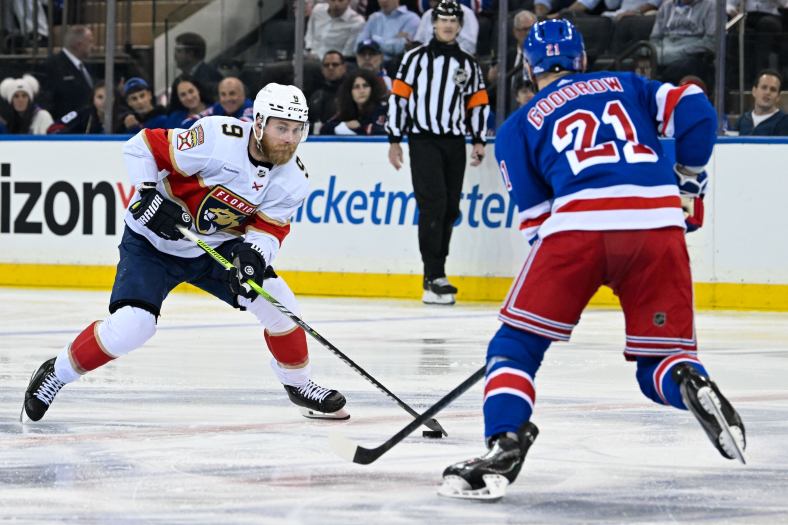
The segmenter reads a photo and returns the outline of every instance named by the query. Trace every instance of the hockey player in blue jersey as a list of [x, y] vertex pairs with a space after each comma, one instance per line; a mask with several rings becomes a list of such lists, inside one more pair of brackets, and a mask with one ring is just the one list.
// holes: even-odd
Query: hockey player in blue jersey
[[[684, 233], [702, 225], [707, 163], [715, 141], [716, 117], [704, 94], [694, 85], [676, 86], [648, 80], [631, 73], [606, 72], [584, 73], [586, 61], [582, 37], [569, 21], [551, 20], [535, 24], [523, 46], [527, 75], [539, 87], [535, 97], [505, 122], [496, 138], [496, 155], [504, 182], [519, 209], [520, 229], [533, 246], [500, 311], [501, 327], [489, 343], [483, 405], [487, 454], [446, 467], [440, 494], [453, 497], [495, 499], [504, 495], [507, 485], [514, 481], [539, 430], [530, 420], [535, 404], [535, 375], [552, 341], [568, 341], [583, 309], [601, 284], [609, 286], [618, 296], [625, 315], [626, 333], [625, 359], [636, 362], [636, 379], [643, 394], [654, 402], [691, 411], [722, 456], [744, 462], [745, 429], [740, 417], [718, 388], [697, 356], [690, 266]], [[663, 152], [658, 137], [675, 137], [676, 163], [672, 166]]]

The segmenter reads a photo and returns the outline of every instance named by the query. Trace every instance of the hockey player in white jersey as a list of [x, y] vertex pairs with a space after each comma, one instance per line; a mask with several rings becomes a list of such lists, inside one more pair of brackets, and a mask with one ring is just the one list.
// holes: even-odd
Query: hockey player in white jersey
[[[145, 129], [128, 141], [123, 151], [130, 178], [138, 191], [125, 216], [126, 227], [119, 247], [120, 257], [109, 306], [110, 316], [90, 324], [55, 357], [46, 361], [35, 371], [25, 392], [22, 420], [41, 420], [61, 388], [93, 370], [142, 346], [155, 332], [162, 303], [170, 291], [182, 282], [189, 282], [237, 308], [251, 312], [264, 328], [264, 339], [272, 355], [271, 367], [292, 401], [308, 418], [347, 419], [344, 396], [336, 390], [325, 388], [312, 381], [305, 332], [244, 283], [251, 278], [294, 313], [300, 312], [295, 297], [284, 280], [276, 275], [271, 265], [290, 229], [290, 221], [308, 193], [307, 171], [294, 152], [308, 134], [308, 107], [303, 93], [296, 87], [269, 83], [258, 94], [254, 102], [255, 122], [243, 122], [233, 118], [216, 116], [200, 119], [189, 129]], [[188, 228], [235, 265], [234, 271], [227, 271], [178, 230], [178, 226]]]

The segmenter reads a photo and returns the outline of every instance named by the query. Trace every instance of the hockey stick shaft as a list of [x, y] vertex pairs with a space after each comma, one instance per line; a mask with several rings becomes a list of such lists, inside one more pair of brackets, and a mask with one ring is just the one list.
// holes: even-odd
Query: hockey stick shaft
[[[394, 401], [414, 418], [421, 418], [420, 414], [413, 409], [336, 347], [310, 326], [252, 280], [248, 280], [244, 283], [249, 285], [252, 289], [282, 313], [307, 332], [317, 341], [388, 397]], [[235, 266], [191, 231], [178, 225], [179, 231], [186, 237], [194, 242], [214, 259], [228, 270], [234, 270]], [[432, 430], [441, 432], [444, 436], [448, 435], [441, 425], [435, 419], [426, 419], [421, 423]]]
[[479, 369], [431, 407], [378, 447], [370, 449], [356, 445], [342, 435], [336, 432], [329, 435], [330, 443], [332, 447], [340, 456], [355, 463], [365, 465], [373, 462], [401, 441], [429, 419], [433, 417], [469, 389], [485, 375], [486, 365]]

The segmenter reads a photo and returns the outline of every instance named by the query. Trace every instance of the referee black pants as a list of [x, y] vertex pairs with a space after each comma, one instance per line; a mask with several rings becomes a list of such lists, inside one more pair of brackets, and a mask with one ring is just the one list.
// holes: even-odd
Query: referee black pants
[[419, 211], [418, 231], [419, 247], [424, 267], [424, 275], [429, 279], [445, 276], [445, 262], [449, 252], [449, 245], [454, 223], [460, 215], [460, 201], [466, 162], [465, 138], [460, 136], [417, 135], [412, 134], [408, 137], [411, 173], [415, 196]]

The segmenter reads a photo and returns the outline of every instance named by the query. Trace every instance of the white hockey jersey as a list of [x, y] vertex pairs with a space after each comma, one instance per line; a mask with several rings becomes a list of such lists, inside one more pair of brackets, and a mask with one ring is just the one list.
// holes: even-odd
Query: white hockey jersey
[[[308, 189], [307, 173], [302, 162], [295, 155], [287, 164], [275, 166], [253, 160], [247, 150], [253, 124], [228, 117], [213, 116], [200, 119], [188, 129], [144, 129], [124, 145], [124, 157], [132, 183], [136, 186], [144, 182], [155, 182], [161, 193], [187, 210], [193, 217], [193, 230], [212, 248], [243, 234], [246, 241], [255, 244], [263, 254], [267, 263], [271, 264], [290, 229], [290, 222], [306, 196]], [[169, 241], [161, 238], [135, 220], [128, 210], [124, 221], [135, 232], [145, 237], [161, 252], [181, 257], [194, 258], [205, 252], [188, 239]], [[139, 200], [138, 195], [130, 204]]]

